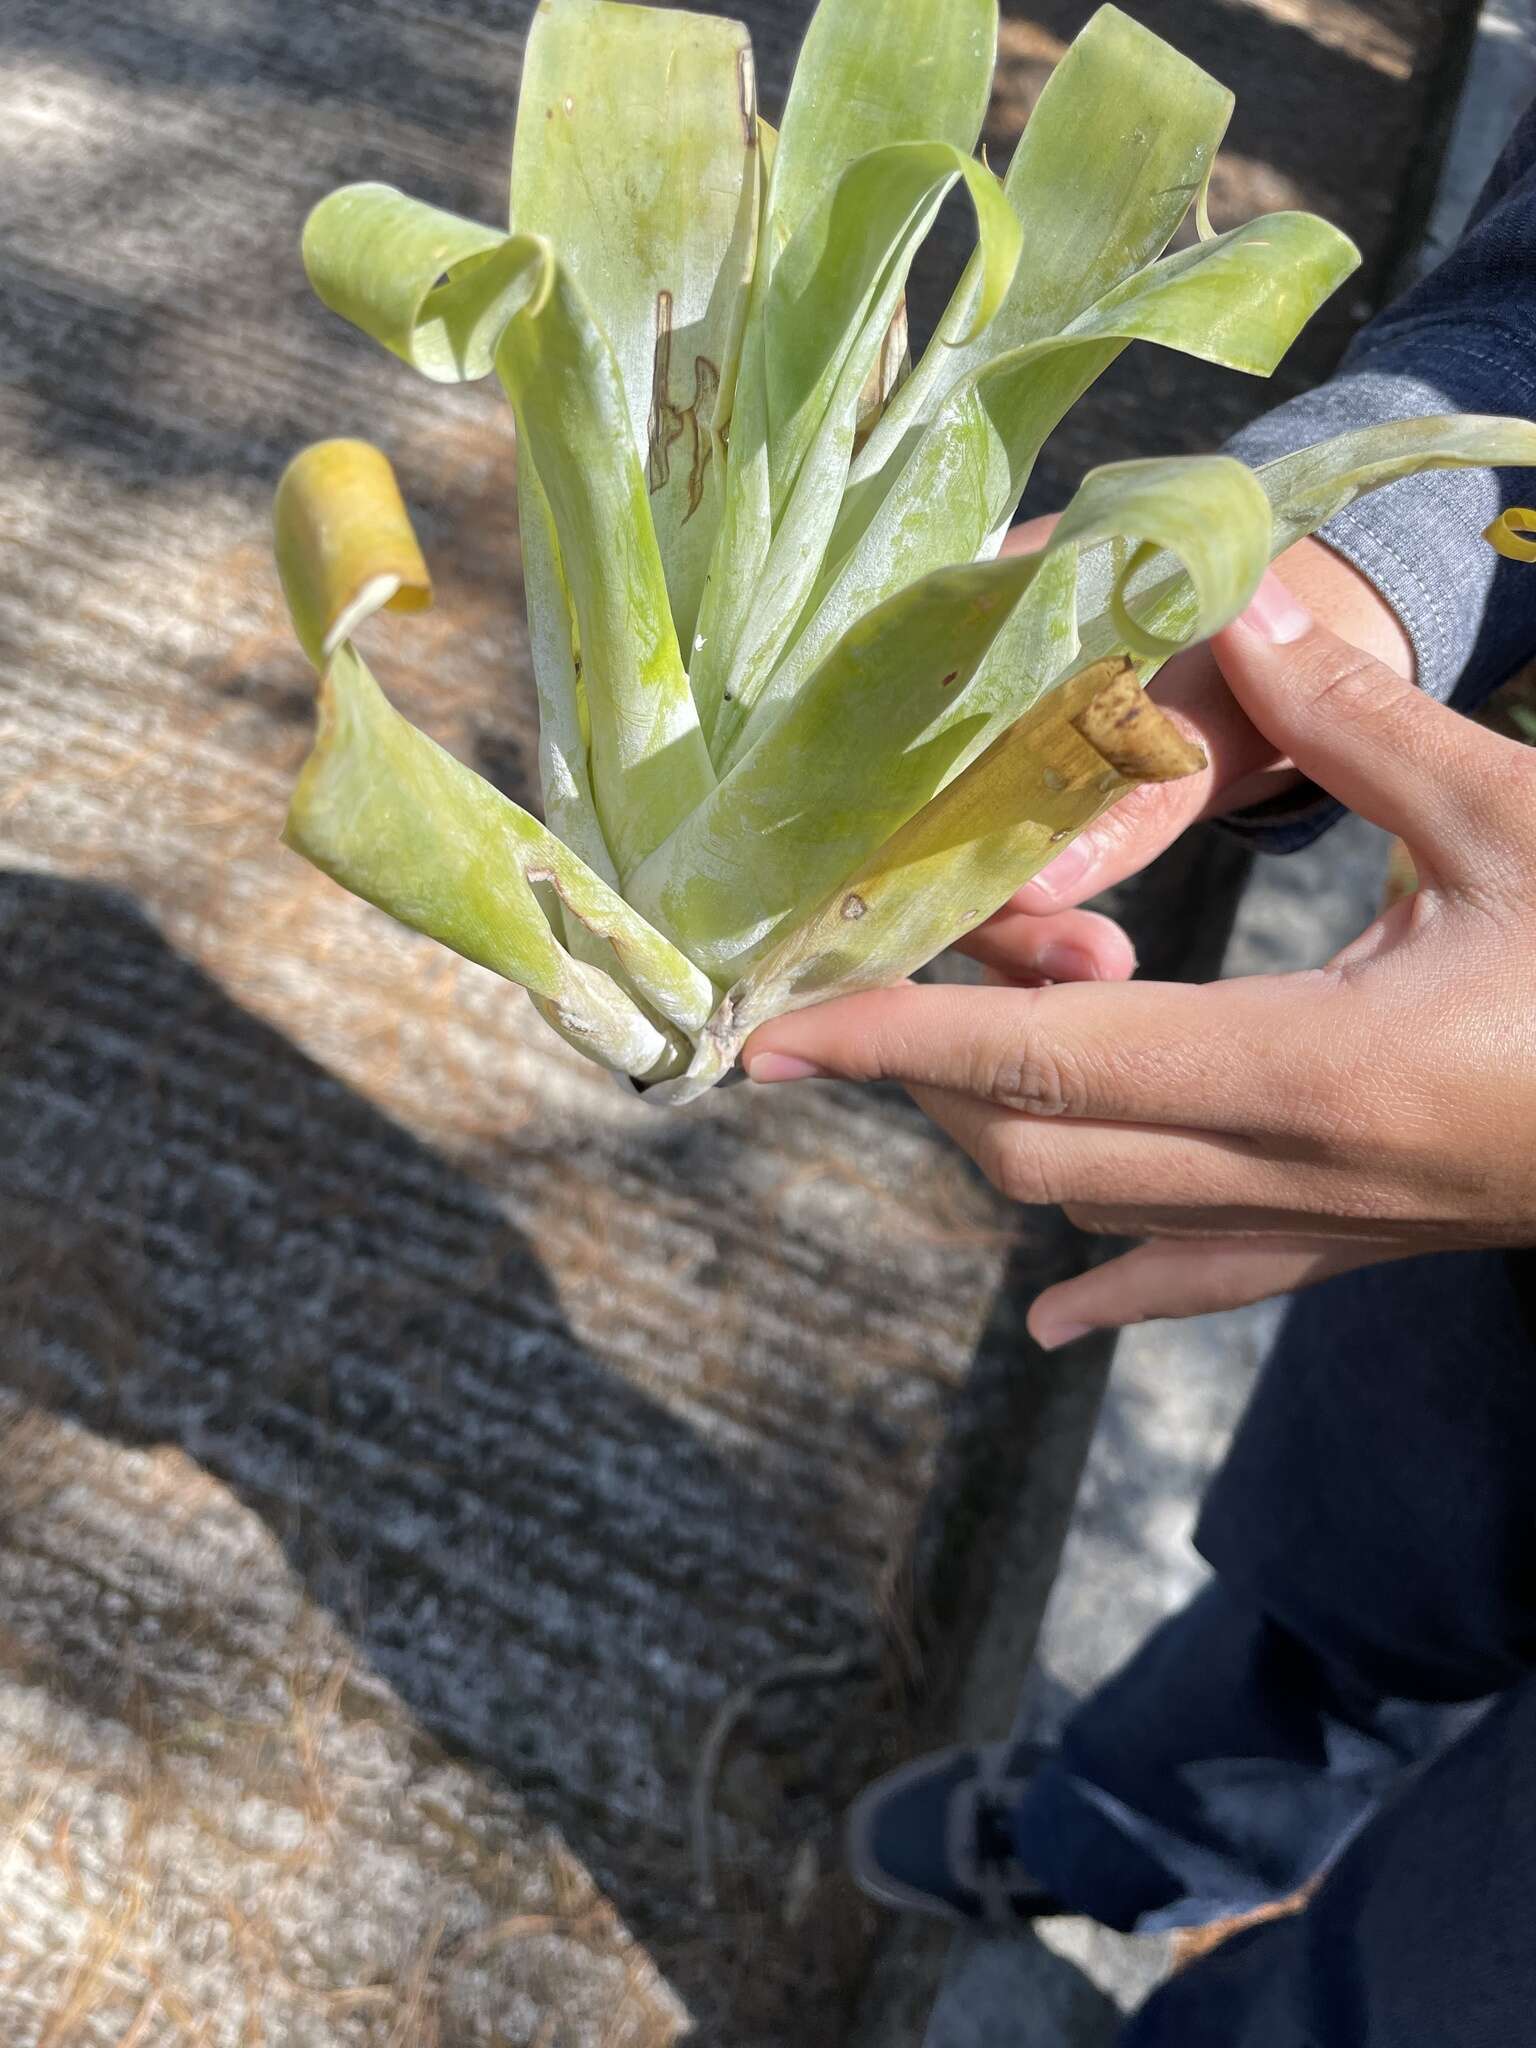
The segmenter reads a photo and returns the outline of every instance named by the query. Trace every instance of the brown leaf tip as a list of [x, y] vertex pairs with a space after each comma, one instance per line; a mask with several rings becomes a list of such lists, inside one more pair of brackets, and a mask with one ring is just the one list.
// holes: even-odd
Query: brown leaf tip
[[1131, 664], [1126, 662], [1070, 722], [1077, 732], [1121, 777], [1131, 781], [1173, 781], [1206, 766], [1206, 757], [1141, 689]]

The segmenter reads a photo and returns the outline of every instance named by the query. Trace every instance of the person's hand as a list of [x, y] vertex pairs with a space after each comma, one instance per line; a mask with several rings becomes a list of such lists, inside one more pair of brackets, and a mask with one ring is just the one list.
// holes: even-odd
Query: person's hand
[[[1207, 769], [1174, 782], [1139, 785], [960, 946], [984, 965], [990, 978], [1029, 986], [1043, 981], [1124, 979], [1135, 967], [1130, 942], [1110, 920], [1074, 907], [1145, 867], [1193, 822], [1255, 804], [1294, 785], [1297, 773], [1276, 746], [1259, 731], [1228, 687], [1210, 646], [1201, 646], [1169, 663], [1149, 692], [1207, 755]], [[1321, 542], [1306, 539], [1287, 552], [1276, 565], [1280, 581], [1322, 624], [1411, 680], [1414, 672], [1414, 652], [1396, 615], [1366, 578]], [[1041, 546], [1054, 520], [1033, 521], [1010, 534], [1004, 551], [1023, 552]]]
[[1087, 1228], [1157, 1240], [1045, 1292], [1031, 1310], [1030, 1329], [1049, 1348], [1096, 1328], [1240, 1305], [1373, 1261], [1434, 1249], [1536, 1243], [1536, 754], [1430, 701], [1390, 668], [1319, 626], [1272, 577], [1247, 615], [1212, 644], [1234, 699], [1278, 756], [1408, 844], [1422, 881], [1321, 970], [1200, 986], [1082, 983], [1039, 989], [904, 985], [776, 1019], [749, 1040], [743, 1062], [755, 1082], [829, 1076], [900, 1079], [1011, 1198], [1060, 1205]]

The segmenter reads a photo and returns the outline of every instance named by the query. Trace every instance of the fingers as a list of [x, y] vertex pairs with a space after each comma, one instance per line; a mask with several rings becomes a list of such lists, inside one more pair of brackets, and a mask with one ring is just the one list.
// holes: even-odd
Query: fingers
[[956, 948], [982, 964], [1007, 984], [1030, 985], [1046, 982], [1129, 980], [1135, 969], [1135, 953], [1127, 934], [1112, 920], [1098, 913], [1076, 910], [1040, 917], [1026, 915], [1009, 906], [960, 941]]
[[1011, 899], [1012, 908], [1037, 917], [1085, 901], [1143, 869], [1205, 813], [1212, 784], [1210, 767], [1175, 781], [1134, 787], [1090, 828], [1082, 833]]
[[1411, 1248], [1401, 1244], [1345, 1242], [1301, 1238], [1281, 1241], [1235, 1238], [1159, 1242], [1144, 1246], [1044, 1291], [1031, 1307], [1026, 1321], [1031, 1334], [1042, 1349], [1053, 1350], [1091, 1332], [1164, 1318], [1182, 1318], [1245, 1305], [1290, 1292], [1359, 1267], [1406, 1255]]
[[1060, 518], [1060, 514], [1048, 514], [1034, 517], [1011, 528], [1003, 542], [999, 553], [1004, 556], [1030, 555], [1043, 547]]
[[1251, 1228], [1290, 1236], [1322, 1228], [1380, 1239], [1387, 1233], [1381, 1221], [1358, 1225], [1336, 1213], [1353, 1198], [1327, 1164], [1274, 1158], [1247, 1141], [1209, 1131], [1097, 1121], [1048, 1120], [1012, 1113], [958, 1091], [917, 1087], [911, 1091], [920, 1108], [961, 1146], [1007, 1199], [1029, 1206], [1063, 1206], [1074, 1221], [1116, 1219], [1115, 1235], [1236, 1233]]
[[1211, 643], [1228, 685], [1256, 726], [1309, 777], [1346, 805], [1404, 840], [1445, 882], [1476, 881], [1487, 872], [1491, 850], [1516, 851], [1528, 861], [1529, 818], [1536, 791], [1536, 769], [1518, 744], [1488, 733], [1432, 700], [1388, 666], [1321, 627], [1271, 572], [1244, 616]]
[[[1355, 1175], [1354, 1200], [1336, 1173], [1294, 1172], [1285, 1173], [1285, 1206], [1246, 1204], [1236, 1207], [1198, 1198], [1182, 1209], [1162, 1200], [1140, 1205], [1076, 1200], [1065, 1207], [1069, 1220], [1086, 1233], [1127, 1239], [1326, 1238], [1362, 1243], [1424, 1243], [1423, 1219], [1372, 1213], [1368, 1203], [1361, 1214], [1360, 1192], [1373, 1184]], [[1245, 1185], [1274, 1184], [1273, 1175], [1246, 1175]], [[1304, 1198], [1309, 1191], [1314, 1198], [1309, 1208]]]
[[1335, 1114], [1317, 1100], [1320, 977], [1285, 976], [1194, 987], [1160, 983], [1072, 984], [1039, 991], [928, 985], [871, 992], [786, 1015], [761, 1028], [747, 1043], [743, 1063], [754, 1082], [829, 1076], [858, 1080], [888, 1079], [967, 1094], [1031, 1118], [1090, 1118], [1219, 1131], [1304, 1131], [1307, 1116]]

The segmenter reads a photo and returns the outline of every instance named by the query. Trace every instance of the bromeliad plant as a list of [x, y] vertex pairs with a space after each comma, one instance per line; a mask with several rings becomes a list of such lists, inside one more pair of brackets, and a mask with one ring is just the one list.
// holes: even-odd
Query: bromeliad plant
[[[277, 555], [297, 634], [321, 675], [320, 731], [287, 820], [287, 843], [358, 895], [530, 990], [544, 1017], [591, 1057], [684, 1103], [725, 1075], [749, 1029], [788, 1008], [903, 977], [969, 930], [1137, 780], [1186, 772], [1194, 759], [1139, 691], [1165, 658], [1237, 614], [1270, 559], [1362, 493], [1426, 465], [1536, 463], [1536, 427], [1519, 421], [1437, 417], [1349, 435], [1255, 472], [1223, 456], [1128, 462], [1091, 472], [1039, 553], [997, 559], [998, 547], [1045, 436], [1130, 341], [1145, 340], [1262, 376], [1359, 259], [1347, 238], [1314, 216], [1281, 212], [1214, 236], [1203, 198], [1232, 97], [1194, 65], [1111, 6], [1098, 11], [1056, 68], [1002, 182], [974, 155], [996, 54], [997, 0], [821, 0], [777, 133], [758, 114], [746, 31], [726, 20], [599, 0], [543, 0], [528, 43], [514, 148], [510, 233], [470, 224], [377, 184], [347, 187], [319, 204], [304, 232], [304, 261], [321, 300], [437, 382], [498, 375], [515, 411], [524, 578], [541, 719], [544, 825], [436, 746], [390, 707], [352, 644], [368, 614], [429, 603], [430, 584], [387, 461], [364, 443], [322, 442], [294, 460], [277, 493]], [[904, 281], [943, 199], [961, 185], [977, 218], [977, 251], [930, 347], [910, 370], [904, 346]], [[1164, 255], [1191, 206], [1201, 238]]]

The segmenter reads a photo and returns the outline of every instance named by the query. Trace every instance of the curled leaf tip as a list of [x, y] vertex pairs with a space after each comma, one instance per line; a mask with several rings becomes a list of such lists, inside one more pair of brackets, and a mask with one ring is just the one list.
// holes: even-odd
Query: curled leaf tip
[[1146, 696], [1129, 660], [1101, 664], [1108, 677], [1082, 710], [1068, 720], [1074, 730], [1127, 782], [1162, 782], [1180, 779], [1209, 765], [1204, 751], [1181, 731], [1153, 700]]
[[431, 580], [389, 459], [376, 446], [359, 440], [335, 439], [312, 444], [290, 462], [278, 485], [274, 507], [275, 546], [280, 577], [297, 636], [313, 664], [321, 669], [366, 618], [379, 609], [414, 612], [432, 604]]
[[1511, 561], [1536, 562], [1536, 508], [1514, 507], [1506, 510], [1484, 530], [1483, 537], [1499, 555]]
[[1195, 221], [1198, 240], [1207, 243], [1218, 238], [1211, 220], [1209, 210], [1209, 193], [1211, 180], [1215, 166], [1214, 155], [1199, 186], [1195, 203]]
[[1009, 294], [1023, 251], [1023, 227], [999, 180], [982, 159], [962, 159], [961, 170], [975, 210], [982, 265], [979, 291], [970, 327], [953, 345], [966, 347], [985, 331]]

